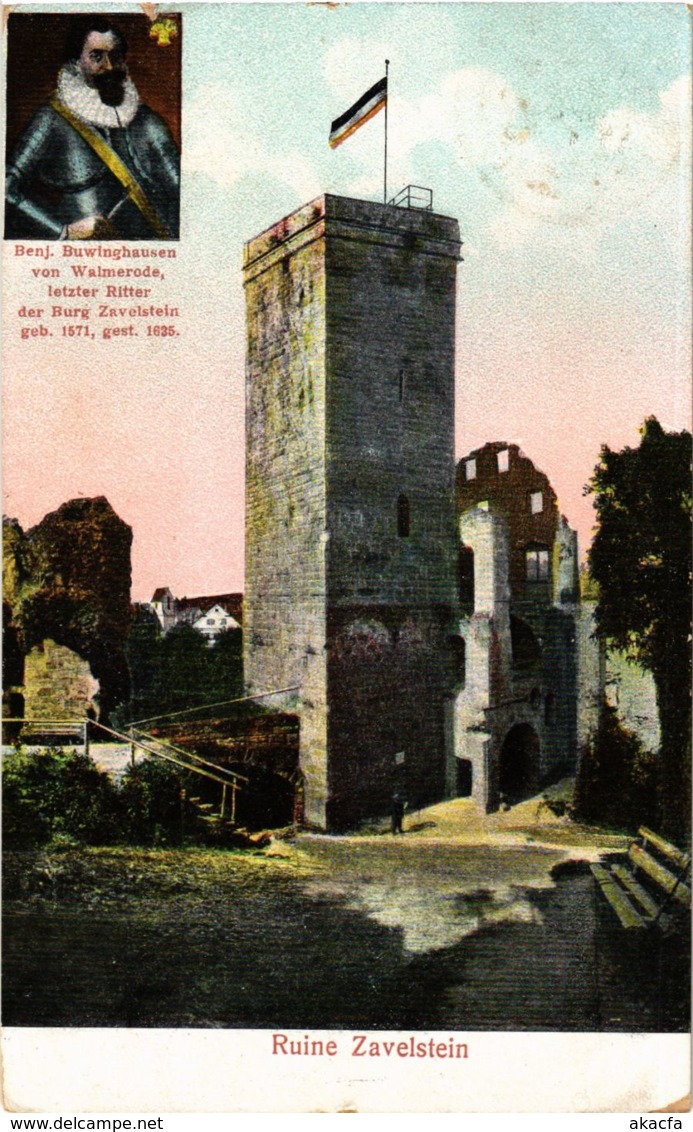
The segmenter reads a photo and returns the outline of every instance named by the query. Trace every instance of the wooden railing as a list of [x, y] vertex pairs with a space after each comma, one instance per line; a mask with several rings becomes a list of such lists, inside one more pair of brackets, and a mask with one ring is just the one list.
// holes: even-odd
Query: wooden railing
[[98, 730], [130, 747], [132, 765], [135, 765], [136, 749], [174, 765], [180, 769], [214, 782], [222, 787], [220, 812], [222, 817], [227, 816], [229, 790], [231, 794], [229, 820], [235, 821], [237, 791], [250, 781], [247, 777], [213, 763], [184, 748], [178, 747], [168, 741], [130, 727], [127, 734], [116, 730], [98, 721], [87, 719], [67, 720], [33, 719], [11, 717], [3, 719], [3, 724], [22, 724], [22, 737], [26, 739], [25, 730], [35, 728], [37, 736], [48, 736], [65, 740], [67, 736], [79, 736], [76, 745], [83, 746], [85, 754], [89, 754], [90, 734]]

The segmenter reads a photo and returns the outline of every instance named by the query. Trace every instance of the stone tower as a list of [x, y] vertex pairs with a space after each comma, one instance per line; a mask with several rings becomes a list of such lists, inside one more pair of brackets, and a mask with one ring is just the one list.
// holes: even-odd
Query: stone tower
[[300, 754], [305, 783], [305, 820], [322, 828], [339, 828], [389, 808], [394, 789], [403, 789], [411, 806], [441, 797], [445, 787], [447, 709], [454, 662], [450, 641], [456, 622], [456, 541], [454, 495], [454, 363], [456, 271], [460, 247], [457, 221], [428, 212], [324, 195], [296, 211], [245, 245], [244, 271], [247, 315], [247, 423], [245, 669], [249, 693], [289, 688], [282, 705], [300, 714]]

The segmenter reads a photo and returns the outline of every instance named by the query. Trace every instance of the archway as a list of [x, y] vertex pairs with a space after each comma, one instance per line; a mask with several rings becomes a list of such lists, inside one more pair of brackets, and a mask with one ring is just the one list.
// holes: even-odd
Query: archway
[[526, 621], [511, 615], [510, 620], [512, 659], [514, 668], [518, 671], [528, 673], [532, 672], [540, 665], [542, 656], [541, 645], [533, 629]]
[[456, 797], [470, 797], [472, 794], [473, 780], [473, 766], [471, 760], [463, 758], [456, 758]]
[[537, 734], [529, 724], [523, 723], [514, 725], [507, 734], [503, 742], [500, 755], [499, 778], [499, 793], [505, 801], [513, 804], [534, 794], [538, 787], [540, 746]]

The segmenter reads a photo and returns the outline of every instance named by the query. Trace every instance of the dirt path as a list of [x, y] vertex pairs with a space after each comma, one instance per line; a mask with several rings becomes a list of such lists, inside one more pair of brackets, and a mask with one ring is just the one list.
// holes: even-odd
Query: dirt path
[[[4, 1017], [5, 1025], [158, 1026], [441, 1029], [651, 1029], [663, 1026], [657, 1001], [641, 993], [638, 965], [615, 962], [595, 916], [594, 888], [585, 863], [606, 848], [618, 848], [624, 841], [570, 823], [529, 802], [507, 813], [484, 817], [466, 800], [453, 801], [407, 817], [402, 838], [377, 829], [342, 838], [301, 834], [292, 841], [277, 841], [264, 853], [108, 849], [9, 855], [6, 866]], [[670, 1011], [667, 1026], [686, 1028]]]

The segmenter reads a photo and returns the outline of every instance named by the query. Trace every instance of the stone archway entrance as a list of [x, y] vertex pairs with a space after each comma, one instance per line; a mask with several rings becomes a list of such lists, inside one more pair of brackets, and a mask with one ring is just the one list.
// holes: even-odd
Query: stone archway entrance
[[507, 734], [501, 747], [499, 770], [499, 792], [507, 802], [512, 804], [530, 796], [538, 790], [539, 778], [540, 748], [539, 738], [533, 727], [526, 723], [514, 725]]

